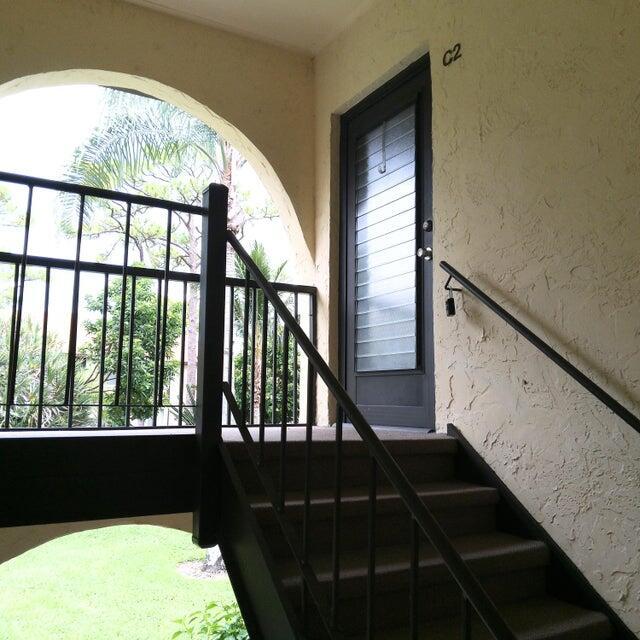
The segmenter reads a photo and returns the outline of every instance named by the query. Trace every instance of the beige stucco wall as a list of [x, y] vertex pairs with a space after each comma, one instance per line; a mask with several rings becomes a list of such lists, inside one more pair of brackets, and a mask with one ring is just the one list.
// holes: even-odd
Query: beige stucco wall
[[176, 104], [214, 127], [245, 155], [269, 190], [279, 208], [291, 238], [296, 262], [307, 272], [314, 243], [313, 72], [311, 59], [307, 56], [116, 0], [0, 0], [0, 97], [23, 89], [54, 84], [97, 83], [135, 89]]
[[[0, 95], [45, 83], [102, 82], [143, 90], [181, 106], [215, 126], [250, 159], [280, 205], [298, 251], [297, 268], [304, 274], [313, 255], [316, 283], [320, 288], [320, 347], [337, 364], [338, 191], [338, 115], [425, 52], [432, 52], [435, 253], [472, 277], [582, 367], [636, 414], [640, 413], [640, 8], [637, 0], [381, 0], [313, 61], [305, 56], [112, 0], [0, 0]], [[436, 269], [435, 307], [437, 410], [439, 429], [449, 420], [459, 426], [634, 630], [640, 633], [640, 437], [610, 415], [497, 320], [464, 295], [456, 319], [443, 317], [442, 273]], [[445, 69], [441, 54], [456, 42], [462, 42], [462, 59]]]
[[190, 533], [192, 529], [192, 513], [181, 513], [153, 516], [148, 516], [133, 518], [96, 520], [92, 521], [0, 528], [0, 564], [53, 539], [73, 533], [112, 526], [137, 524], [158, 526], [182, 530]]
[[[332, 337], [336, 337], [338, 243], [337, 138], [335, 117], [427, 50], [432, 53], [435, 257], [459, 268], [560, 349], [635, 413], [640, 414], [640, 7], [638, 1], [519, 0], [382, 0], [316, 58], [316, 256], [322, 289], [331, 290]], [[444, 317], [443, 272], [436, 268], [435, 306], [437, 415], [439, 429], [449, 421], [458, 425], [632, 628], [640, 633], [640, 436], [605, 411], [508, 328], [464, 294], [455, 319]], [[444, 68], [442, 53], [456, 42], [462, 42], [462, 59]]]

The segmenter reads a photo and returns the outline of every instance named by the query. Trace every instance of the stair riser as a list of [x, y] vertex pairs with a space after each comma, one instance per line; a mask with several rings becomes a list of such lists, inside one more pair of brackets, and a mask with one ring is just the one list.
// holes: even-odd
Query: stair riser
[[[454, 473], [454, 460], [452, 455], [435, 455], [421, 456], [403, 455], [396, 458], [399, 465], [410, 480], [415, 483], [451, 480]], [[370, 471], [370, 463], [368, 458], [360, 457], [347, 457], [343, 460], [342, 471], [343, 487], [354, 486], [368, 486]], [[329, 456], [312, 461], [310, 473], [311, 487], [317, 489], [334, 488], [335, 472], [335, 460]], [[303, 458], [287, 459], [285, 476], [288, 491], [303, 491], [305, 486], [305, 472], [306, 466]], [[249, 494], [261, 493], [262, 487], [250, 461], [244, 460], [238, 462], [239, 472], [245, 483], [246, 489]], [[264, 468], [269, 477], [279, 488], [280, 468], [280, 461], [271, 459], [266, 462]], [[388, 486], [384, 473], [379, 472], [379, 486]]]
[[[495, 509], [493, 505], [464, 507], [459, 509], [433, 510], [434, 515], [445, 531], [451, 535], [463, 535], [489, 532], [495, 529]], [[376, 527], [376, 541], [378, 546], [389, 546], [408, 543], [410, 539], [410, 518], [404, 509], [398, 512], [378, 515]], [[360, 516], [355, 518], [343, 517], [341, 521], [341, 529], [340, 544], [343, 551], [363, 549], [368, 545], [368, 529], [366, 516]], [[333, 519], [325, 519], [318, 521], [314, 521], [309, 534], [309, 549], [312, 554], [328, 553], [332, 551]], [[281, 534], [277, 523], [271, 514], [264, 514], [259, 519], [265, 536], [269, 542], [272, 553], [277, 558], [289, 555], [289, 548]], [[301, 522], [297, 522], [297, 530], [302, 532]]]
[[[504, 604], [542, 595], [545, 589], [545, 568], [538, 568], [482, 577], [480, 581], [495, 603]], [[419, 589], [419, 620], [422, 624], [427, 621], [458, 614], [461, 600], [460, 591], [456, 584], [450, 581]], [[409, 588], [386, 592], [383, 585], [379, 585], [376, 594], [376, 609], [375, 626], [379, 629], [408, 625], [409, 619]], [[341, 598], [339, 610], [340, 629], [350, 634], [361, 634], [366, 626], [366, 600], [364, 596]], [[300, 587], [288, 589], [292, 602], [299, 606]], [[320, 623], [316, 615], [310, 619], [316, 621], [313, 626]], [[409, 575], [405, 574], [405, 584], [409, 583]]]

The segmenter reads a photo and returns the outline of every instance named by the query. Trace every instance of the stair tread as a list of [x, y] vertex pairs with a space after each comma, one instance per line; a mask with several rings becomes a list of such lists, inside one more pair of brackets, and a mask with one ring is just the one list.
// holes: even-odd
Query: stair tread
[[[479, 534], [456, 537], [452, 541], [455, 547], [466, 561], [480, 574], [505, 572], [543, 566], [547, 564], [549, 557], [548, 547], [541, 541], [524, 539], [507, 533], [494, 532], [487, 534]], [[378, 585], [382, 587], [379, 577], [396, 575], [400, 574], [402, 587], [407, 585], [406, 581], [402, 575], [409, 570], [409, 551], [406, 545], [381, 547], [376, 550], [376, 580]], [[362, 582], [367, 577], [368, 557], [367, 549], [341, 554], [341, 584], [349, 580]], [[420, 548], [420, 557], [421, 579], [442, 580], [442, 573], [433, 572], [435, 567], [444, 567], [444, 561], [431, 545], [423, 541]], [[324, 554], [317, 557], [312, 556], [310, 562], [320, 583], [332, 580], [332, 554]], [[285, 587], [299, 584], [300, 580], [298, 569], [295, 561], [285, 561], [279, 566]]]
[[[444, 434], [420, 434], [419, 430], [391, 429], [376, 429], [376, 433], [390, 453], [397, 455], [456, 454], [458, 443], [456, 439]], [[327, 427], [313, 427], [312, 456], [335, 456], [335, 429]], [[287, 427], [287, 457], [303, 457], [306, 453], [306, 427]], [[367, 446], [353, 428], [346, 426], [343, 432], [342, 452], [345, 457], [358, 455], [363, 456], [368, 454]], [[223, 440], [235, 459], [247, 458], [246, 447], [238, 431], [232, 428], [224, 429]], [[266, 427], [264, 453], [267, 459], [279, 459], [280, 454], [281, 434], [281, 427]], [[259, 430], [251, 426], [250, 431], [256, 447], [259, 439]]]
[[[433, 508], [456, 508], [460, 506], [494, 504], [499, 501], [499, 493], [495, 488], [461, 481], [444, 481], [438, 482], [415, 483], [414, 488], [425, 504]], [[369, 497], [369, 487], [343, 487], [341, 503], [343, 508], [358, 504], [367, 504]], [[377, 511], [384, 514], [385, 504], [389, 507], [394, 507], [393, 502], [400, 503], [400, 497], [392, 487], [380, 487], [377, 491]], [[333, 507], [334, 501], [334, 489], [315, 489], [311, 495], [311, 507]], [[286, 508], [290, 510], [299, 509], [304, 506], [304, 492], [300, 491], [287, 492]], [[261, 496], [254, 496], [249, 498], [253, 510], [271, 509], [272, 505]]]
[[[522, 601], [498, 607], [519, 640], [607, 640], [611, 638], [611, 626], [605, 614], [585, 609], [550, 597], [541, 597]], [[423, 625], [420, 629], [419, 638], [426, 640], [460, 640], [460, 620], [448, 618]], [[410, 637], [408, 628], [381, 630], [376, 633], [377, 640], [405, 640]], [[474, 640], [489, 640], [491, 636], [484, 626], [475, 618], [472, 627], [472, 636]]]

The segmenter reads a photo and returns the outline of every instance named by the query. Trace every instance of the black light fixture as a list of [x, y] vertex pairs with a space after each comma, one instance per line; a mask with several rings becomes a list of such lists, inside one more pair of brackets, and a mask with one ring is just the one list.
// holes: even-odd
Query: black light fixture
[[448, 292], [448, 296], [445, 302], [446, 315], [449, 317], [455, 316], [456, 312], [455, 301], [453, 297], [453, 291], [461, 292], [462, 289], [451, 287], [450, 284], [453, 277], [450, 275], [444, 287], [447, 292]]

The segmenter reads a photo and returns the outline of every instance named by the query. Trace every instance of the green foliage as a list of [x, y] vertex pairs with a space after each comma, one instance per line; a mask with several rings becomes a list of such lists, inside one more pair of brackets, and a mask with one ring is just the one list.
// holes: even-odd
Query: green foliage
[[204, 561], [204, 551], [193, 545], [190, 534], [175, 529], [146, 525], [118, 525], [84, 531], [58, 537], [0, 565], [0, 639], [5, 640], [169, 640], [177, 628], [175, 620], [213, 600], [226, 603], [235, 600], [229, 579], [221, 576], [214, 579], [195, 579], [181, 572], [178, 567], [187, 562]]
[[[284, 353], [282, 337], [282, 327], [280, 326], [277, 353], [276, 372], [276, 410], [273, 414], [273, 336], [271, 330], [267, 337], [267, 361], [265, 399], [266, 422], [270, 422], [275, 414], [275, 423], [281, 422], [282, 418], [283, 384], [283, 357]], [[294, 375], [297, 375], [297, 388], [299, 397], [300, 383], [300, 368], [299, 364], [296, 372], [294, 368], [294, 342], [290, 337], [288, 359], [288, 387], [287, 418], [289, 422], [293, 420], [293, 410], [294, 402], [293, 385]], [[242, 390], [242, 368], [243, 362], [242, 353], [234, 355], [234, 395], [241, 406]], [[250, 407], [251, 399], [251, 375], [252, 345], [250, 340], [248, 347], [248, 360], [247, 407]], [[256, 344], [256, 379], [254, 387], [254, 395], [257, 400], [260, 395], [260, 373], [259, 366], [260, 354]], [[257, 408], [254, 412], [256, 421], [259, 415]]]
[[[147, 405], [153, 405], [154, 379], [156, 356], [156, 330], [157, 296], [152, 280], [139, 278], [136, 282], [132, 362], [131, 405], [146, 405], [131, 408], [131, 419], [145, 420], [152, 416], [153, 410]], [[122, 278], [114, 278], [109, 285], [105, 353], [105, 380], [115, 381], [117, 368], [122, 292]], [[87, 296], [87, 309], [100, 315], [93, 320], [86, 321], [84, 326], [88, 337], [88, 343], [82, 348], [82, 356], [93, 369], [99, 368], [101, 347], [103, 294]], [[169, 384], [179, 370], [179, 362], [171, 356], [181, 332], [181, 303], [168, 303], [167, 312], [165, 371], [163, 397], [167, 402]], [[128, 279], [125, 295], [124, 332], [121, 371], [121, 392], [120, 403], [125, 404], [126, 392], [129, 381], [128, 361], [129, 357], [129, 333], [131, 314], [132, 281]], [[112, 426], [125, 426], [125, 409], [120, 406], [106, 406], [104, 414], [105, 424]], [[114, 405], [115, 391], [111, 384], [105, 393], [105, 405]]]
[[[184, 404], [182, 412], [182, 426], [192, 426], [196, 424], [196, 413], [195, 409], [197, 400], [197, 391], [196, 386], [187, 384], [185, 388]], [[171, 406], [169, 411], [176, 421], [175, 424], [178, 425], [180, 417], [179, 408]]]
[[220, 604], [213, 602], [206, 606], [204, 610], [194, 612], [187, 616], [175, 621], [180, 627], [172, 636], [170, 640], [248, 640], [249, 636], [243, 621], [239, 608], [237, 604]]
[[[276, 390], [276, 410], [273, 414], [273, 360], [274, 352], [273, 329], [273, 308], [269, 306], [269, 320], [270, 326], [267, 336], [267, 359], [265, 408], [268, 421], [274, 415], [277, 422], [282, 420], [282, 390], [283, 354], [282, 327], [279, 328], [276, 369], [277, 373]], [[263, 292], [258, 291], [256, 298], [256, 325], [255, 354], [252, 347], [253, 341], [249, 334], [248, 361], [247, 407], [250, 407], [251, 373], [251, 361], [255, 359], [256, 380], [253, 384], [255, 398], [260, 398], [260, 372], [262, 349]], [[254, 242], [249, 254], [268, 281], [278, 281], [283, 275], [287, 261], [275, 266], [271, 265], [265, 248], [260, 242]], [[244, 327], [243, 322], [245, 311], [244, 291], [236, 291], [234, 297], [234, 343], [239, 346], [242, 344]], [[299, 390], [300, 370], [294, 371], [293, 355], [295, 350], [294, 341], [290, 337], [288, 360], [288, 374], [289, 394], [287, 408], [287, 418], [293, 420], [293, 381], [296, 374]], [[236, 353], [233, 364], [234, 394], [240, 405], [242, 397], [242, 372], [243, 362], [242, 353]], [[235, 277], [244, 278], [244, 263], [236, 256], [234, 264]], [[249, 316], [252, 317], [251, 305], [254, 299], [250, 292]]]
[[[27, 318], [22, 321], [21, 326], [14, 400], [16, 406], [12, 407], [10, 428], [38, 428], [38, 409], [40, 378], [42, 334], [41, 328]], [[68, 409], [60, 405], [64, 399], [67, 371], [67, 355], [58, 336], [48, 331], [43, 394], [43, 403], [53, 405], [43, 407], [41, 428], [56, 428], [68, 426]], [[0, 325], [0, 401], [6, 401], [7, 385], [7, 378], [9, 371], [10, 321], [2, 321]], [[96, 383], [88, 370], [78, 365], [75, 373], [74, 404], [88, 404], [96, 388]], [[86, 407], [75, 407], [72, 420], [72, 427], [90, 426], [90, 409]], [[0, 412], [0, 428], [5, 427], [5, 414], [3, 405]]]

